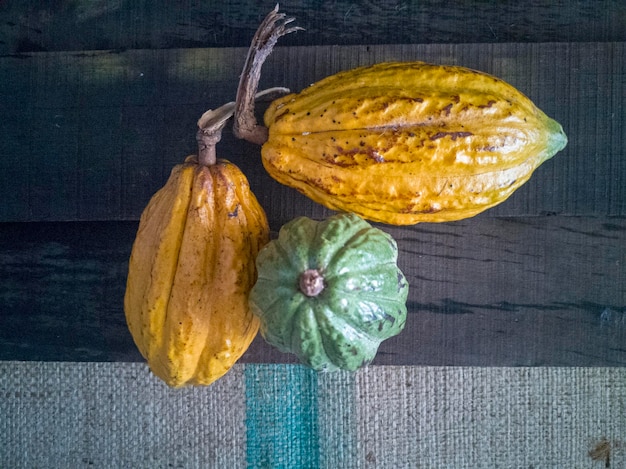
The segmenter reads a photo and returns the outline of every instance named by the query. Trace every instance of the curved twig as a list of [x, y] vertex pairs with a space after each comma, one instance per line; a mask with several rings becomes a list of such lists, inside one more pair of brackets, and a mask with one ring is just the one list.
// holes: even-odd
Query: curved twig
[[[222, 129], [233, 115], [235, 110], [235, 102], [229, 102], [216, 109], [206, 111], [200, 118], [197, 123], [199, 129], [196, 135], [198, 146], [198, 162], [203, 165], [209, 166], [216, 163], [216, 154], [215, 147], [221, 138]], [[262, 91], [253, 96], [253, 100], [271, 96], [282, 95], [289, 93], [289, 89], [281, 87], [274, 87]]]
[[235, 120], [233, 130], [236, 137], [261, 145], [267, 140], [268, 134], [267, 128], [258, 124], [254, 114], [255, 104], [255, 96], [259, 81], [262, 65], [270, 54], [278, 40], [281, 36], [304, 29], [296, 26], [286, 27], [296, 19], [278, 12], [278, 4], [273, 11], [268, 14], [259, 27], [254, 36], [248, 52], [239, 83], [235, 107]]

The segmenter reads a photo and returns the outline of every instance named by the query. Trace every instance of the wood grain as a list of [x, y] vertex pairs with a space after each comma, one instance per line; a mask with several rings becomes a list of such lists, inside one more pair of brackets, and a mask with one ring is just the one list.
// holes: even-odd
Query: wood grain
[[[261, 87], [287, 86], [296, 91], [338, 70], [388, 60], [413, 60], [462, 65], [495, 74], [522, 90], [546, 113], [562, 123], [569, 138], [568, 147], [538, 169], [529, 182], [504, 203], [475, 218], [453, 223], [400, 228], [378, 225], [398, 239], [401, 266], [411, 284], [407, 329], [383, 344], [375, 363], [389, 365], [556, 366], [626, 366], [626, 41], [626, 3], [616, 0], [592, 2], [499, 2], [458, 2], [448, 10], [433, 0], [407, 2], [335, 1], [330, 8], [315, 8], [309, 1], [297, 0], [284, 7], [307, 30], [284, 38], [265, 66]], [[234, 99], [235, 89], [250, 38], [262, 17], [275, 5], [271, 2], [156, 2], [0, 2], [0, 137], [0, 360], [141, 361], [127, 329], [122, 308], [128, 258], [139, 215], [152, 194], [163, 184], [173, 166], [195, 150], [195, 121], [204, 111]], [[298, 214], [322, 219], [331, 212], [269, 178], [262, 167], [258, 147], [236, 140], [228, 127], [217, 152], [243, 168], [275, 231]], [[258, 338], [244, 357], [243, 362], [295, 362], [294, 357], [277, 352]]]
[[[621, 0], [596, 0], [592, 2], [555, 0], [499, 1], [470, 0], [442, 3], [437, 0], [404, 1], [340, 0], [326, 1], [293, 0], [281, 4], [281, 10], [297, 18], [298, 24], [306, 29], [306, 33], [290, 36], [282, 42], [289, 45], [330, 45], [518, 42], [602, 42], [623, 41], [626, 28], [626, 4]], [[216, 1], [120, 0], [83, 1], [57, 0], [50, 2], [25, 0], [18, 2], [0, 2], [0, 12], [4, 20], [0, 25], [0, 55], [40, 51], [188, 48], [207, 47], [247, 47], [261, 19], [277, 4], [272, 0], [253, 1], [247, 0]]]
[[[236, 83], [246, 49], [227, 49], [148, 50], [119, 52], [38, 53], [0, 59], [0, 80], [8, 85], [0, 89], [1, 122], [0, 165], [0, 221], [53, 221], [136, 220], [151, 195], [163, 184], [173, 165], [195, 150], [195, 122], [202, 112], [234, 99]], [[623, 124], [626, 120], [626, 43], [403, 45], [396, 46], [294, 47], [280, 48], [270, 57], [261, 86], [285, 85], [296, 91], [323, 77], [340, 70], [386, 60], [415, 60], [459, 64], [496, 74], [523, 91], [549, 115], [562, 123], [570, 141], [566, 149], [541, 167], [529, 182], [504, 205], [488, 212], [494, 216], [523, 216], [547, 214], [614, 216], [626, 216], [626, 160]], [[280, 223], [300, 214], [322, 216], [326, 213], [321, 207], [269, 179], [260, 164], [259, 148], [234, 139], [228, 128], [217, 152], [242, 167], [272, 220]], [[295, 201], [287, 207], [283, 200]]]
[[[394, 236], [400, 247], [399, 265], [410, 282], [409, 313], [406, 329], [399, 335], [383, 343], [375, 363], [388, 365], [561, 366], [626, 366], [626, 218], [553, 216], [507, 218], [480, 216], [466, 221], [443, 224], [424, 224], [406, 228], [379, 226]], [[0, 232], [0, 360], [141, 361], [126, 327], [122, 306], [128, 257], [136, 228], [136, 222], [2, 224]], [[294, 356], [279, 353], [258, 338], [243, 358], [244, 362], [294, 362]]]

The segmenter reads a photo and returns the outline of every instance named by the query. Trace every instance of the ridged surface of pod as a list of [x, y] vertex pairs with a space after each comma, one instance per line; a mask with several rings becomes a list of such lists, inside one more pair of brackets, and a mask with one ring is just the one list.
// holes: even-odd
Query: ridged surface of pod
[[560, 124], [548, 117], [523, 94], [500, 79], [484, 73], [457, 66], [432, 65], [420, 62], [392, 62], [349, 70], [326, 78], [300, 92], [279, 98], [270, 105], [264, 116], [265, 125], [269, 128], [269, 138], [262, 148], [263, 164], [273, 178], [300, 191], [315, 201], [332, 209], [354, 213], [374, 221], [403, 225], [421, 222], [443, 222], [471, 217], [505, 200], [528, 179], [536, 168], [566, 146], [567, 139]]
[[142, 215], [130, 259], [124, 306], [128, 326], [138, 348], [147, 361], [153, 373], [174, 388], [191, 384], [207, 385], [224, 375], [246, 350], [258, 332], [259, 321], [248, 309], [248, 295], [256, 279], [255, 259], [258, 252], [269, 240], [269, 229], [265, 214], [252, 192], [244, 175], [235, 165], [225, 160], [217, 160], [216, 164], [206, 166], [198, 164], [195, 157], [188, 157], [185, 163], [175, 166], [166, 184], [152, 198]]

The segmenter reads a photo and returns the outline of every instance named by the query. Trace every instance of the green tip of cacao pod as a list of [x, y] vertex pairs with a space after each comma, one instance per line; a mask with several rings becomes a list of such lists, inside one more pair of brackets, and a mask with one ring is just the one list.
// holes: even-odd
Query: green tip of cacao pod
[[567, 137], [561, 125], [557, 122], [555, 120], [549, 119], [549, 131], [545, 151], [544, 161], [551, 158], [557, 153], [565, 148], [568, 142]]
[[562, 128], [560, 124], [557, 123], [560, 132], [554, 134], [551, 142], [553, 150], [555, 153], [560, 151], [564, 149], [567, 145], [568, 141], [567, 137]]

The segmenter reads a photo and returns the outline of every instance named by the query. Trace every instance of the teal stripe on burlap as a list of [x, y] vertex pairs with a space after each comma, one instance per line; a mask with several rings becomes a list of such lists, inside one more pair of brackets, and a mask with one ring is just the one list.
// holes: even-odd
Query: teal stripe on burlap
[[318, 418], [320, 453], [320, 468], [327, 469], [338, 469], [359, 467], [357, 461], [358, 449], [357, 438], [358, 422], [357, 418], [358, 414], [356, 395], [356, 379], [357, 373], [345, 371], [337, 371], [330, 373], [319, 373], [318, 378], [318, 403], [319, 409]]
[[256, 365], [246, 365], [245, 374], [246, 398], [246, 449], [248, 468], [318, 468], [320, 463], [319, 452], [318, 417], [317, 382], [317, 372], [300, 365]]

